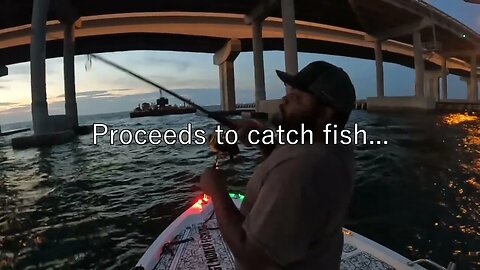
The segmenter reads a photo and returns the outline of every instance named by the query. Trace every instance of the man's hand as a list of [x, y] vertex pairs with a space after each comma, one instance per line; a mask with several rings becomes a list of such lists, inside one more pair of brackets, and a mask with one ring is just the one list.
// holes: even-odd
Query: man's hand
[[257, 144], [264, 158], [267, 158], [274, 149], [276, 145], [268, 144], [262, 144], [262, 133], [268, 128], [264, 124], [258, 121], [251, 119], [244, 119], [240, 120], [237, 120], [233, 122], [237, 126], [236, 130], [238, 134], [239, 140], [242, 143], [247, 146], [252, 146], [248, 140], [248, 136], [249, 132], [256, 129], [259, 133], [252, 133], [251, 140], [254, 141], [259, 141], [259, 144]]
[[219, 228], [225, 241], [234, 255], [245, 269], [270, 269], [275, 264], [272, 259], [268, 256], [262, 248], [248, 238], [242, 226], [245, 218], [229, 196], [226, 190], [225, 177], [221, 171], [212, 167], [206, 169], [200, 177], [199, 187], [211, 197], [215, 212]]
[[[238, 134], [239, 138], [239, 141], [243, 143], [244, 145], [251, 146], [250, 141], [249, 143], [248, 136], [249, 132], [253, 130], [258, 130], [260, 134], [265, 128], [265, 127], [261, 122], [251, 119], [244, 119], [240, 120], [237, 120], [233, 123], [237, 126], [236, 130]], [[252, 140], [257, 140], [259, 136], [253, 136], [256, 134], [252, 134]]]
[[206, 194], [212, 197], [216, 197], [223, 192], [226, 192], [227, 188], [226, 187], [226, 178], [220, 170], [213, 167], [208, 167], [203, 173], [200, 177], [199, 186]]

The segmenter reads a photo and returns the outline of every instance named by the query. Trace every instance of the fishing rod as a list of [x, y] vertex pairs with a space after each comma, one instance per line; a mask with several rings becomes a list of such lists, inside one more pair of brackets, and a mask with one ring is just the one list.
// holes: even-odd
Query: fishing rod
[[[232, 121], [221, 115], [215, 114], [211, 112], [199, 105], [190, 100], [183, 97], [148, 79], [142, 76], [137, 74], [132, 71], [113, 62], [104, 58], [94, 54], [90, 54], [89, 57], [94, 58], [106, 64], [114, 67], [145, 82], [161, 90], [166, 92], [179, 99], [189, 104], [207, 115], [207, 117], [211, 118], [224, 125], [232, 129], [238, 129], [238, 126]], [[217, 168], [220, 166], [218, 155], [221, 153], [230, 153], [230, 160], [232, 160], [232, 155], [237, 155], [239, 150], [236, 144], [229, 146], [218, 145], [217, 140], [215, 133], [214, 132], [209, 140], [209, 144], [210, 148], [215, 154], [215, 160], [214, 167]], [[198, 180], [199, 176], [195, 177], [195, 179]], [[89, 58], [89, 63], [91, 66], [91, 62]]]
[[98, 60], [106, 64], [114, 67], [141, 80], [164, 91], [186, 103], [194, 107], [198, 110], [204, 113], [209, 117], [226, 126], [233, 129], [237, 129], [237, 125], [233, 122], [225, 117], [217, 114], [215, 114], [190, 100], [181, 96], [150, 80], [142, 76], [137, 74], [130, 70], [115, 63], [100, 56], [93, 54], [89, 54], [89, 56]]

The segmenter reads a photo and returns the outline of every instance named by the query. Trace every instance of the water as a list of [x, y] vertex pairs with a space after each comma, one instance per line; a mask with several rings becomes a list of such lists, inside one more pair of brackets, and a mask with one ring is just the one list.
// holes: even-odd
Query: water
[[[48, 148], [13, 151], [9, 143], [11, 136], [0, 139], [0, 269], [130, 269], [164, 228], [199, 197], [202, 193], [194, 188], [193, 177], [212, 164], [213, 158], [206, 145], [110, 145], [107, 138], [102, 138], [98, 145], [92, 145], [92, 135], [85, 135], [67, 144]], [[346, 226], [372, 239], [409, 258], [427, 257], [445, 265], [452, 259], [459, 265], [459, 269], [480, 269], [480, 119], [459, 114], [377, 114], [355, 111], [351, 119], [367, 131], [370, 138], [388, 140], [388, 145], [361, 145], [356, 148], [357, 174], [354, 199]], [[82, 117], [81, 123], [104, 122], [115, 128], [144, 129], [181, 129], [191, 122], [195, 128], [213, 130], [215, 123], [203, 117], [191, 115], [129, 119], [127, 113]], [[243, 147], [235, 165], [226, 166], [231, 189], [243, 192], [247, 181], [260, 159], [258, 151]], [[2, 130], [23, 127], [19, 125], [2, 126]]]

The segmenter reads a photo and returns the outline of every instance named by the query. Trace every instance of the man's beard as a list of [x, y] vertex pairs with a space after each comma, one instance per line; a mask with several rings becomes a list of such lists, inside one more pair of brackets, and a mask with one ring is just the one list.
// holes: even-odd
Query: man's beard
[[279, 111], [273, 116], [272, 120], [272, 124], [277, 128], [281, 125], [282, 129], [286, 131], [295, 130], [300, 134], [302, 130], [302, 123], [303, 125], [303, 130], [312, 130], [314, 134], [316, 130], [316, 120], [314, 117], [314, 112], [311, 112], [311, 114], [301, 115], [286, 117], [285, 112], [283, 106], [279, 106]]

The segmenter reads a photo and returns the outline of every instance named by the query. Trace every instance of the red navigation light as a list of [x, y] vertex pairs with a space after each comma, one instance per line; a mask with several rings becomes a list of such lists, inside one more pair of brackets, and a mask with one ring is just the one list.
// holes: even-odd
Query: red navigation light
[[194, 205], [194, 207], [198, 209], [202, 209], [204, 204], [207, 204], [209, 199], [207, 195], [206, 194], [202, 194], [204, 195], [199, 199], [198, 200]]
[[194, 208], [201, 209], [203, 208], [202, 203], [203, 205], [203, 201], [204, 200], [200, 199], [193, 205]]

